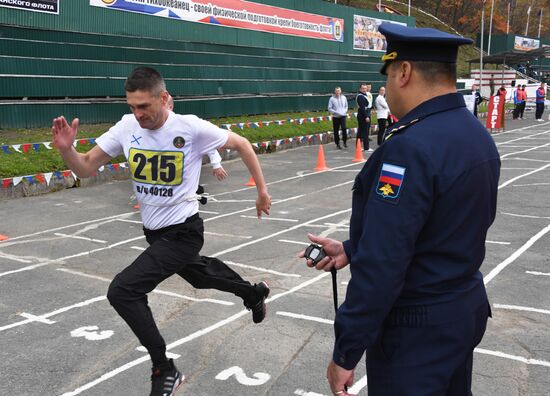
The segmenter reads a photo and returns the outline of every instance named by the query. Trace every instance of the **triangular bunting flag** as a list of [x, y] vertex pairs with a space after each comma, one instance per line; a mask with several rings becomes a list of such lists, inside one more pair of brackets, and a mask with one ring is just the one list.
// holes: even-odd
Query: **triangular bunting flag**
[[51, 142], [42, 142], [42, 143], [46, 148], [46, 149], [50, 150], [52, 149], [51, 144]]
[[49, 173], [45, 173], [44, 176], [45, 180], [47, 185], [49, 185], [53, 174], [52, 172], [47, 172]]
[[117, 171], [119, 170], [120, 165], [118, 164], [112, 164], [114, 170]]
[[80, 139], [79, 142], [80, 145], [86, 145], [88, 142], [88, 140], [86, 139]]
[[16, 186], [22, 181], [23, 177], [14, 177], [13, 180], [13, 185]]
[[9, 147], [10, 146], [5, 145], [1, 146], [2, 151], [6, 154], [12, 154], [9, 151]]
[[67, 170], [65, 171], [63, 171], [63, 175], [66, 179], [67, 178], [71, 176], [71, 171]]
[[103, 172], [105, 168], [104, 166], [100, 166], [98, 169], [99, 172]]
[[40, 143], [36, 143], [32, 145], [35, 152], [36, 151], [38, 152], [40, 149], [41, 145]]
[[21, 145], [19, 144], [15, 145], [12, 145], [12, 147], [16, 152], [23, 153], [20, 150]]
[[37, 181], [41, 184], [44, 184], [46, 182], [43, 174], [36, 174], [35, 177]]
[[12, 183], [12, 179], [10, 178], [4, 178], [6, 179], [2, 179], [2, 184], [4, 188], [8, 188], [11, 184]]
[[31, 147], [31, 144], [22, 144], [22, 146], [24, 153], [28, 153]]
[[77, 140], [73, 141], [73, 146], [76, 147], [77, 145], [77, 141], [75, 141]]
[[32, 185], [34, 182], [34, 178], [31, 174], [31, 176], [27, 176], [23, 177], [27, 180], [28, 183]]
[[90, 144], [95, 144], [96, 139], [95, 138], [92, 138], [88, 139]]
[[57, 171], [53, 172], [53, 173], [56, 179], [62, 179], [62, 177], [63, 177], [61, 172]]

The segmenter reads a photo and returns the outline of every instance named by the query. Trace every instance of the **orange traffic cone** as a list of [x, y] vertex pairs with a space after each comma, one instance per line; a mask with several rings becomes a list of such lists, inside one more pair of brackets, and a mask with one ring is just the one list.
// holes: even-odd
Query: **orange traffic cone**
[[254, 180], [253, 176], [250, 176], [249, 181], [244, 185], [247, 186], [256, 186], [255, 180]]
[[317, 162], [316, 166], [314, 169], [315, 172], [325, 171], [330, 170], [326, 165], [323, 146], [322, 143], [319, 147]]
[[0, 241], [4, 241], [8, 239], [9, 239], [9, 237], [5, 235], [1, 234], [0, 235]]
[[356, 141], [356, 145], [355, 158], [351, 161], [354, 162], [363, 162], [364, 160], [362, 152], [362, 143], [360, 138], [357, 138]]

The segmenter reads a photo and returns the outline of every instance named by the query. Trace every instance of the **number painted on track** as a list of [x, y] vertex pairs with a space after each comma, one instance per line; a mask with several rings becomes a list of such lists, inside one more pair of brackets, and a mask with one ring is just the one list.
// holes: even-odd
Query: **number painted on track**
[[111, 337], [115, 332], [111, 330], [100, 331], [96, 331], [99, 330], [98, 326], [85, 326], [74, 330], [70, 333], [72, 337], [84, 337], [85, 339], [94, 341], [99, 340], [103, 340]]
[[243, 369], [237, 366], [234, 366], [219, 373], [215, 378], [219, 380], [228, 380], [231, 376], [235, 376], [236, 380], [241, 384], [249, 386], [257, 386], [265, 384], [270, 378], [270, 374], [260, 372], [252, 374], [253, 378], [248, 377], [244, 372]]

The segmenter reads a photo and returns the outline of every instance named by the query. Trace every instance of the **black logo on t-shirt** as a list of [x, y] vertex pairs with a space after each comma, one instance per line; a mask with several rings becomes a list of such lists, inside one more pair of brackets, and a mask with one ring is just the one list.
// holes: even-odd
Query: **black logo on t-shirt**
[[174, 146], [179, 149], [183, 147], [184, 147], [185, 143], [185, 139], [183, 137], [179, 136], [178, 136], [174, 138], [173, 143]]

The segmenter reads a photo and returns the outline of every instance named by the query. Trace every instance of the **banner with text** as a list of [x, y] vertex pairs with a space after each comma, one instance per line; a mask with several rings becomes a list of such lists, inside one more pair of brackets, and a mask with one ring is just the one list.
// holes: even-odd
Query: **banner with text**
[[353, 38], [353, 48], [356, 50], [362, 50], [385, 51], [387, 46], [386, 38], [377, 30], [381, 23], [386, 22], [395, 23], [403, 25], [407, 25], [404, 23], [398, 22], [363, 16], [361, 15], [354, 15]]
[[505, 99], [504, 95], [495, 95], [490, 97], [488, 108], [486, 123], [486, 128], [491, 129], [504, 129], [504, 111]]
[[514, 49], [517, 50], [524, 51], [528, 51], [536, 49], [540, 47], [540, 40], [536, 39], [528, 38], [527, 37], [515, 36], [514, 43]]
[[195, 22], [281, 34], [343, 42], [344, 38], [344, 20], [277, 7], [241, 0], [90, 0], [90, 5], [131, 12]]
[[34, 0], [30, 1], [22, 0], [0, 0], [0, 7], [4, 7], [20, 9], [30, 11], [44, 12], [46, 13], [59, 14], [59, 0]]

